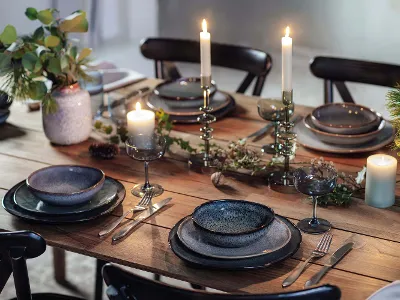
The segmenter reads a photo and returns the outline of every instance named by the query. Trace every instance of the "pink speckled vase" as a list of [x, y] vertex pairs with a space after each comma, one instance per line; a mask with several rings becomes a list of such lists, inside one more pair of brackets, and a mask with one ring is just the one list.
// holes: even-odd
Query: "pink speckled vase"
[[50, 114], [46, 114], [42, 109], [42, 114], [43, 126], [46, 137], [53, 143], [61, 145], [68, 145], [80, 143], [88, 139], [92, 129], [92, 122], [91, 101], [89, 93], [85, 90], [81, 89], [78, 83], [75, 83], [56, 92], [53, 94], [58, 106], [57, 112]]

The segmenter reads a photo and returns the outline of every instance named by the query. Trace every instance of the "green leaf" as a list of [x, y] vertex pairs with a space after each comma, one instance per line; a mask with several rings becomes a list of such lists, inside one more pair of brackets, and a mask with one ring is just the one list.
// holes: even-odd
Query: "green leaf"
[[64, 32], [87, 32], [88, 30], [88, 23], [86, 17], [86, 13], [82, 11], [78, 11], [70, 15], [60, 22], [59, 29]]
[[0, 53], [0, 73], [3, 74], [9, 70], [10, 70], [12, 66], [11, 61], [11, 56], [3, 53]]
[[31, 7], [30, 7], [26, 9], [25, 14], [30, 20], [36, 20], [38, 17], [38, 13], [36, 9]]
[[15, 27], [11, 25], [7, 25], [4, 29], [2, 33], [0, 35], [0, 41], [4, 44], [8, 45], [11, 44], [17, 40], [17, 33]]
[[40, 59], [38, 59], [35, 64], [33, 71], [35, 73], [39, 73], [37, 72], [41, 71], [42, 67], [42, 63], [41, 63]]
[[58, 58], [52, 57], [53, 58], [49, 58], [48, 63], [47, 70], [52, 73], [56, 75], [62, 73], [60, 61]]
[[80, 53], [77, 59], [78, 62], [81, 61], [87, 57], [91, 54], [92, 50], [91, 48], [83, 48]]
[[45, 38], [44, 43], [46, 47], [54, 47], [58, 46], [60, 42], [60, 38], [56, 36], [50, 35]]
[[45, 9], [47, 10], [42, 10], [38, 12], [37, 17], [38, 20], [39, 18], [39, 21], [46, 25], [50, 24], [54, 19], [53, 17], [52, 10], [50, 9]]
[[75, 61], [77, 54], [77, 46], [73, 46], [74, 47], [71, 47], [70, 51], [70, 55]]
[[45, 96], [47, 93], [47, 88], [44, 82], [42, 81], [33, 81], [29, 86], [29, 97], [34, 100], [42, 100]]
[[23, 67], [29, 71], [33, 72], [35, 67], [35, 65], [39, 59], [38, 58], [34, 52], [29, 52], [25, 54], [24, 54], [22, 58], [22, 63]]
[[34, 32], [32, 36], [33, 39], [35, 40], [39, 40], [43, 38], [44, 34], [44, 30], [42, 26], [41, 26], [37, 28]]
[[60, 65], [63, 72], [66, 72], [64, 71], [68, 70], [69, 66], [69, 61], [67, 53], [66, 55], [61, 56], [60, 61]]

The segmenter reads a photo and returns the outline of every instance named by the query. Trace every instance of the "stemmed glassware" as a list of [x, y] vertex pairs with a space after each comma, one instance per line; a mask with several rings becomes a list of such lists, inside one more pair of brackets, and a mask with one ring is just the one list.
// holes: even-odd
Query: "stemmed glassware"
[[[262, 99], [258, 101], [258, 112], [261, 118], [265, 120], [273, 122], [275, 132], [274, 135], [274, 142], [263, 146], [261, 151], [268, 154], [278, 154], [280, 149], [281, 145], [278, 140], [277, 132], [279, 131], [279, 123], [285, 119], [285, 105], [281, 102], [271, 102], [271, 99]], [[294, 112], [294, 107], [292, 104], [289, 110], [290, 117]]]
[[156, 160], [160, 158], [164, 155], [166, 146], [166, 142], [165, 138], [160, 135], [156, 134], [149, 136], [147, 135], [137, 134], [129, 136], [125, 143], [126, 147], [126, 151], [129, 156], [136, 160], [144, 162], [145, 172], [145, 183], [136, 185], [132, 188], [131, 192], [134, 196], [141, 197], [148, 191], [152, 191], [154, 193], [154, 197], [158, 196], [162, 194], [164, 190], [161, 185], [155, 184], [150, 184], [149, 180], [148, 169], [149, 162]]
[[336, 185], [337, 172], [333, 167], [327, 166], [316, 166], [312, 165], [311, 167], [303, 167], [295, 170], [294, 175], [294, 184], [296, 189], [300, 192], [313, 198], [313, 214], [311, 218], [307, 218], [300, 221], [297, 223], [298, 228], [304, 232], [312, 234], [320, 234], [330, 230], [331, 226], [330, 222], [324, 219], [317, 218], [317, 201], [319, 196], [327, 195], [332, 192]]

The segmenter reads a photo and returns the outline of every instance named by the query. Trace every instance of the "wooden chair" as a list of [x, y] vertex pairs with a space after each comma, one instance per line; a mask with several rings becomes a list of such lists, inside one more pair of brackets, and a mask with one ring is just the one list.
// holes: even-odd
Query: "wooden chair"
[[107, 285], [107, 295], [110, 300], [126, 300], [130, 299], [141, 300], [167, 300], [171, 299], [178, 300], [265, 300], [286, 300], [290, 299], [297, 300], [333, 300], [340, 299], [341, 293], [339, 289], [335, 286], [327, 285], [305, 290], [275, 294], [260, 294], [256, 295], [246, 294], [224, 294], [210, 293], [202, 291], [195, 291], [172, 286], [135, 275], [110, 264], [103, 266], [103, 277]]
[[[260, 96], [266, 78], [272, 67], [272, 59], [270, 55], [263, 51], [245, 47], [221, 44], [212, 42], [211, 47], [211, 63], [214, 65], [249, 72], [240, 85], [236, 92], [239, 93], [244, 93], [250, 85], [255, 78], [256, 82], [253, 91], [253, 96]], [[178, 70], [173, 62], [179, 62], [200, 63], [200, 43], [196, 41], [178, 39], [162, 38], [147, 38], [141, 42], [141, 53], [147, 58], [155, 60], [155, 74], [157, 78], [166, 79], [177, 79], [182, 77]]]
[[36, 258], [45, 252], [46, 248], [46, 242], [42, 237], [35, 233], [27, 231], [20, 231], [16, 232], [0, 232], [0, 294], [12, 273], [13, 273], [15, 288], [17, 297], [13, 299], [20, 300], [84, 300], [79, 298], [50, 293], [31, 294], [28, 272], [26, 263], [26, 259]]
[[310, 63], [310, 70], [315, 76], [324, 80], [324, 103], [333, 103], [333, 85], [335, 85], [343, 101], [354, 103], [354, 101], [344, 81], [346, 81], [369, 84], [382, 86], [393, 87], [398, 83], [400, 83], [400, 66], [395, 65], [357, 60], [338, 58], [317, 56]]

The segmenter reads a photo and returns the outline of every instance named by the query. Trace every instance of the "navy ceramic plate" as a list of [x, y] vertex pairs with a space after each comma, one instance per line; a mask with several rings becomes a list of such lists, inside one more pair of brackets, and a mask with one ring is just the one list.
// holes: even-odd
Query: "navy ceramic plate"
[[[177, 101], [187, 101], [199, 99], [202, 100], [203, 98], [203, 91], [201, 87], [201, 82], [200, 78], [181, 78], [177, 80], [172, 80], [164, 82], [156, 86], [154, 90], [154, 94], [165, 99]], [[213, 95], [216, 91], [216, 87], [214, 82], [210, 88], [210, 95]]]
[[91, 211], [102, 206], [106, 205], [112, 201], [115, 197], [117, 193], [117, 187], [113, 181], [107, 178], [102, 188], [90, 201], [80, 205], [68, 206], [60, 206], [50, 205], [42, 201], [32, 193], [25, 183], [18, 187], [18, 188], [14, 194], [14, 201], [18, 206], [27, 211], [40, 214], [55, 215], [64, 215], [73, 214]]
[[286, 224], [282, 221], [278, 219], [275, 219], [261, 238], [249, 245], [236, 248], [227, 248], [216, 246], [207, 242], [203, 237], [200, 231], [196, 229], [190, 216], [188, 216], [180, 225], [177, 231], [177, 234], [181, 242], [187, 247], [193, 251], [208, 257], [211, 257], [225, 259], [240, 259], [261, 256], [267, 253], [276, 252], [285, 246], [291, 240], [291, 232]]
[[2, 204], [5, 210], [11, 214], [16, 216], [27, 221], [34, 222], [53, 224], [74, 223], [82, 222], [92, 220], [101, 216], [109, 214], [124, 200], [126, 192], [124, 187], [121, 183], [114, 179], [110, 177], [106, 177], [106, 180], [109, 180], [117, 189], [117, 196], [109, 203], [101, 207], [95, 209], [91, 211], [79, 213], [68, 215], [46, 215], [34, 213], [25, 210], [20, 207], [14, 203], [14, 193], [21, 185], [25, 184], [25, 180], [19, 183], [9, 190], [3, 198]]
[[273, 264], [293, 256], [299, 248], [302, 240], [301, 234], [297, 227], [287, 219], [281, 216], [276, 215], [277, 218], [287, 225], [290, 231], [291, 235], [290, 241], [282, 248], [276, 251], [259, 256], [250, 258], [230, 260], [226, 259], [213, 258], [202, 255], [195, 252], [186, 247], [179, 239], [177, 232], [180, 225], [186, 218], [184, 218], [175, 225], [171, 230], [169, 236], [169, 240], [170, 246], [173, 252], [186, 263], [199, 267], [234, 270], [258, 268], [267, 267]]
[[55, 165], [38, 170], [34, 172], [26, 179], [26, 183], [31, 192], [44, 201], [52, 205], [67, 206], [81, 204], [90, 200], [95, 194], [101, 190], [105, 180], [105, 176], [103, 171], [99, 169], [85, 166], [73, 165]]

